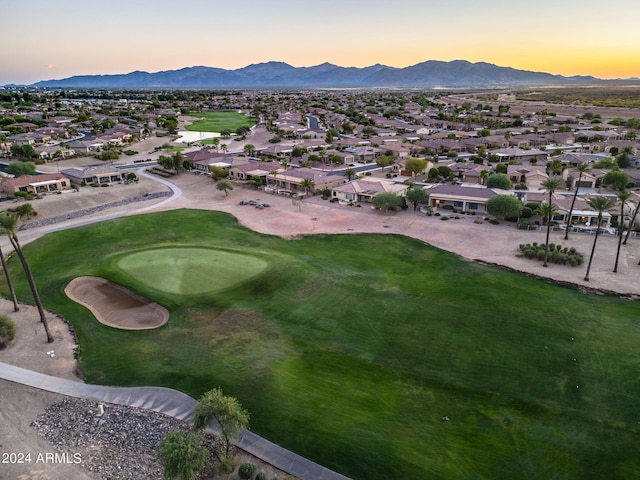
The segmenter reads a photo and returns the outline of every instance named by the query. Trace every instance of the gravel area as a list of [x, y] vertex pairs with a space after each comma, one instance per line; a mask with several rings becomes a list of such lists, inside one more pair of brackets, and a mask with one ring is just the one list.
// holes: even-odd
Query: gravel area
[[172, 430], [177, 429], [188, 430], [188, 425], [183, 422], [161, 414], [139, 409], [95, 402], [81, 399], [67, 398], [48, 407], [45, 412], [37, 417], [31, 424], [45, 439], [59, 451], [67, 454], [68, 461], [81, 464], [86, 469], [99, 473], [99, 479], [128, 479], [143, 480], [163, 477], [163, 473], [160, 461], [157, 456], [157, 450], [163, 437]]

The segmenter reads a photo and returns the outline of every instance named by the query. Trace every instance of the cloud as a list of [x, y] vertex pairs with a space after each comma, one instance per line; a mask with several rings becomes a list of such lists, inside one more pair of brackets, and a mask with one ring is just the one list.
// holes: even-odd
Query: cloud
[[48, 69], [53, 69], [55, 68], [55, 64], [49, 63], [51, 64], [47, 64], [46, 67]]

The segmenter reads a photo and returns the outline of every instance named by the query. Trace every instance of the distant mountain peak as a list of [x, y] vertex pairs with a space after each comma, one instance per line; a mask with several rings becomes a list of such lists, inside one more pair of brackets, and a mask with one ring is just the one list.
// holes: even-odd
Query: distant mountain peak
[[47, 88], [198, 88], [206, 89], [221, 88], [349, 88], [356, 87], [453, 88], [568, 84], [603, 81], [587, 76], [566, 77], [540, 72], [533, 72], [498, 66], [484, 62], [473, 63], [466, 60], [443, 61], [428, 60], [408, 67], [400, 68], [377, 64], [366, 67], [342, 67], [327, 62], [309, 67], [294, 67], [282, 61], [271, 61], [253, 64], [233, 70], [202, 66], [185, 67], [181, 69], [152, 73], [136, 71], [127, 74], [109, 75], [82, 75], [59, 80], [49, 80], [36, 83], [32, 86]]

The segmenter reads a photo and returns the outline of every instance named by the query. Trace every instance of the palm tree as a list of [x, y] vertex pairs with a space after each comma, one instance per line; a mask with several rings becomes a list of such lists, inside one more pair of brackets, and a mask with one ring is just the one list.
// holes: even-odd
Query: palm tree
[[244, 153], [248, 156], [252, 157], [254, 155], [255, 151], [255, 146], [252, 144], [246, 144], [243, 148]]
[[351, 181], [352, 177], [356, 174], [355, 169], [351, 168], [347, 168], [344, 173], [346, 177], [347, 175], [348, 181]]
[[575, 184], [575, 189], [570, 208], [566, 227], [564, 240], [568, 240], [568, 235], [571, 225], [572, 215], [576, 200], [582, 176], [586, 171], [590, 168], [588, 164], [582, 163], [575, 168], [579, 171], [579, 176]]
[[480, 177], [482, 186], [483, 185], [485, 185], [486, 181], [489, 176], [489, 171], [485, 169], [482, 169], [480, 172]]
[[613, 207], [616, 203], [615, 199], [603, 196], [595, 196], [586, 201], [587, 203], [593, 210], [598, 211], [597, 227], [586, 273], [584, 280], [589, 282], [589, 274], [596, 246], [597, 239], [600, 232], [603, 213]]
[[311, 190], [315, 185], [315, 183], [313, 179], [309, 177], [305, 177], [301, 182], [300, 184], [305, 190], [305, 195], [308, 195], [309, 190]]
[[225, 153], [228, 151], [228, 147], [227, 144], [223, 143], [220, 146], [220, 147], [224, 154]]
[[11, 213], [0, 214], [0, 228], [4, 229], [15, 251], [19, 258], [25, 272], [37, 308], [47, 336], [47, 342], [50, 343], [54, 341], [48, 327], [48, 323], [44, 311], [31, 270], [21, 248], [17, 234], [18, 215]]
[[11, 296], [14, 307], [15, 312], [19, 311], [19, 309], [15, 292], [13, 285], [5, 260], [3, 252], [0, 247], [0, 261], [2, 265], [7, 283]]
[[[554, 192], [562, 186], [562, 182], [560, 180], [552, 179], [547, 179], [541, 183], [542, 189], [549, 193], [549, 213], [553, 210], [552, 196]], [[549, 216], [547, 223], [546, 239], [545, 244], [545, 253], [543, 267], [547, 267], [549, 243], [549, 239], [550, 233], [551, 223], [553, 216]]]
[[624, 209], [626, 204], [630, 197], [630, 192], [625, 190], [621, 190], [617, 192], [618, 201], [620, 201], [621, 207], [620, 215], [618, 225], [618, 242], [615, 262], [614, 266], [613, 273], [617, 273], [617, 269], [618, 265], [620, 250], [622, 242], [623, 233], [624, 227]]

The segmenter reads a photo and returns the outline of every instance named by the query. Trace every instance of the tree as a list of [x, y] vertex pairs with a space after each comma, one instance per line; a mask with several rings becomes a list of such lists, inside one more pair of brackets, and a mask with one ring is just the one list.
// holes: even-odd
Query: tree
[[21, 161], [12, 163], [7, 166], [5, 170], [6, 173], [17, 176], [26, 175], [32, 175], [36, 173], [36, 168], [34, 163], [27, 161]]
[[414, 211], [417, 210], [418, 204], [422, 204], [426, 202], [428, 197], [426, 190], [420, 187], [413, 186], [407, 190], [406, 197], [413, 205]]
[[229, 456], [230, 443], [234, 439], [238, 437], [240, 430], [248, 428], [249, 420], [249, 413], [243, 409], [237, 399], [233, 397], [224, 395], [220, 388], [216, 388], [205, 393], [196, 406], [194, 413], [194, 424], [195, 428], [201, 430], [205, 428], [211, 421], [215, 420], [219, 426], [225, 447], [225, 457]]
[[46, 333], [48, 343], [52, 343], [54, 340], [49, 330], [48, 324], [32, 272], [21, 248], [17, 234], [17, 226], [19, 217], [15, 214], [6, 212], [0, 215], [0, 228], [4, 229], [15, 251], [19, 258], [28, 281], [37, 308]]
[[625, 189], [629, 181], [628, 175], [622, 171], [616, 170], [610, 170], [603, 178], [603, 183], [608, 186], [615, 190], [621, 190]]
[[5, 276], [12, 300], [15, 312], [19, 311], [19, 309], [15, 292], [11, 278], [8, 270], [3, 252], [0, 247], [0, 260]]
[[480, 172], [480, 176], [481, 182], [484, 186], [486, 183], [487, 178], [488, 180], [489, 175], [489, 171], [485, 169], [482, 169]]
[[28, 219], [38, 214], [37, 213], [31, 203], [24, 203], [17, 207], [16, 212], [17, 216], [20, 218], [25, 217]]
[[192, 432], [184, 433], [179, 430], [173, 430], [164, 437], [161, 442], [159, 448], [159, 457], [163, 465], [165, 478], [172, 480], [176, 478], [180, 480], [192, 480], [198, 472], [204, 468], [208, 455], [208, 451], [203, 444], [201, 434]]
[[347, 168], [344, 173], [347, 177], [349, 182], [352, 178], [353, 177], [356, 175], [356, 172], [354, 168]]
[[596, 233], [595, 234], [586, 273], [584, 279], [585, 281], [589, 281], [589, 275], [595, 250], [598, 237], [600, 233], [603, 214], [606, 211], [612, 208], [616, 203], [615, 199], [603, 196], [596, 196], [587, 200], [587, 204], [594, 210], [598, 212]]
[[305, 192], [305, 195], [308, 195], [309, 191], [315, 186], [315, 183], [313, 179], [309, 177], [306, 177], [301, 181], [300, 186], [304, 188]]
[[631, 194], [625, 190], [620, 190], [617, 194], [618, 199], [621, 207], [619, 220], [618, 225], [618, 242], [616, 255], [613, 273], [617, 273], [618, 264], [619, 260], [619, 256], [621, 247], [624, 228], [624, 212], [625, 206], [629, 199]]
[[548, 211], [549, 215], [547, 225], [546, 237], [545, 246], [545, 254], [544, 258], [543, 267], [547, 267], [548, 257], [550, 229], [551, 227], [551, 219], [554, 217], [551, 214], [553, 210], [553, 204], [552, 200], [554, 192], [563, 186], [561, 181], [556, 179], [547, 179], [541, 183], [541, 189], [545, 190], [549, 194], [548, 207]]
[[574, 209], [575, 204], [582, 176], [590, 167], [587, 163], [581, 163], [575, 168], [579, 171], [579, 175], [575, 185], [575, 189], [570, 208], [566, 227], [564, 240], [568, 240], [568, 236], [571, 225], [572, 214]]
[[220, 179], [227, 178], [229, 175], [229, 170], [223, 167], [218, 166], [214, 165], [210, 165], [209, 170], [213, 179], [216, 181]]
[[497, 195], [489, 199], [486, 206], [488, 213], [497, 217], [504, 218], [502, 219], [519, 217], [523, 209], [523, 205], [519, 199], [512, 195], [504, 194], [502, 195]]
[[389, 166], [392, 162], [392, 158], [386, 155], [381, 155], [376, 158], [376, 162], [377, 166], [382, 168], [382, 171], [384, 171], [385, 167]]
[[218, 191], [224, 191], [226, 197], [227, 195], [228, 197], [228, 192], [233, 190], [234, 188], [232, 183], [229, 179], [223, 178], [218, 181], [216, 187]]
[[251, 144], [246, 144], [243, 148], [244, 153], [248, 156], [254, 156], [255, 152], [255, 146]]
[[427, 167], [428, 163], [425, 159], [413, 158], [408, 158], [405, 164], [405, 170], [411, 173], [412, 177], [415, 178], [415, 176], [423, 172]]
[[437, 180], [440, 174], [438, 169], [434, 167], [430, 169], [428, 173], [428, 181], [432, 182], [433, 181]]
[[507, 164], [501, 163], [499, 163], [499, 164], [495, 166], [495, 174], [506, 174], [508, 170], [508, 168]]
[[10, 150], [12, 155], [17, 156], [21, 158], [35, 158], [39, 157], [32, 145], [27, 144], [25, 145], [12, 145]]
[[489, 188], [495, 188], [505, 190], [511, 190], [513, 186], [511, 181], [507, 175], [503, 173], [498, 173], [488, 176], [485, 185]]
[[376, 209], [383, 209], [386, 213], [390, 210], [394, 210], [399, 207], [402, 203], [402, 198], [393, 192], [381, 192], [374, 197], [373, 204]]
[[550, 174], [560, 175], [562, 172], [563, 165], [561, 160], [559, 159], [554, 159], [550, 161], [549, 161], [547, 165], [547, 173]]

